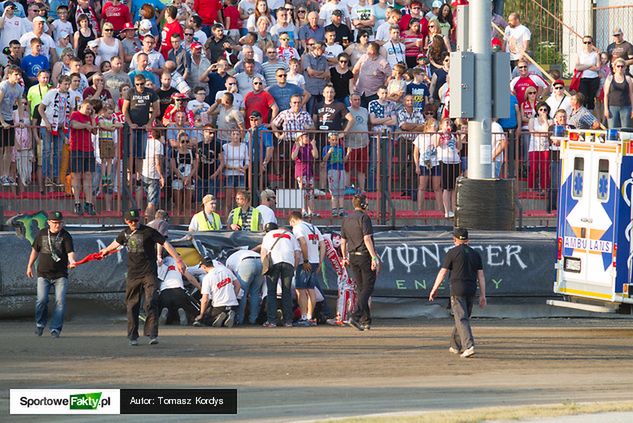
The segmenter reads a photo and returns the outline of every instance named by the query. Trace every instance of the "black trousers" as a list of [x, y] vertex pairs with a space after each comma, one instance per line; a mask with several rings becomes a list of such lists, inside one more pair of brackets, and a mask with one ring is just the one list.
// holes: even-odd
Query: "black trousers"
[[198, 314], [186, 293], [184, 289], [180, 288], [169, 288], [171, 289], [166, 289], [160, 292], [159, 299], [159, 311], [166, 307], [168, 310], [167, 324], [179, 317], [177, 313], [179, 308], [183, 308], [187, 314], [188, 322]]
[[584, 96], [583, 105], [589, 110], [594, 110], [595, 106], [595, 98], [597, 94], [600, 84], [600, 77], [594, 78], [580, 78], [579, 91]]
[[128, 277], [126, 286], [125, 299], [126, 304], [128, 325], [127, 330], [127, 335], [130, 340], [136, 340], [139, 336], [139, 318], [141, 295], [144, 302], [144, 309], [146, 316], [144, 327], [144, 335], [153, 338], [158, 336], [158, 330], [159, 296], [158, 291], [159, 285], [155, 275], [146, 275], [139, 278], [132, 278]]
[[350, 254], [350, 269], [356, 283], [356, 291], [357, 297], [355, 310], [352, 315], [352, 319], [362, 324], [371, 324], [371, 316], [369, 304], [369, 300], [372, 294], [376, 280], [376, 272], [371, 270], [371, 258], [369, 254], [363, 255], [356, 255]]

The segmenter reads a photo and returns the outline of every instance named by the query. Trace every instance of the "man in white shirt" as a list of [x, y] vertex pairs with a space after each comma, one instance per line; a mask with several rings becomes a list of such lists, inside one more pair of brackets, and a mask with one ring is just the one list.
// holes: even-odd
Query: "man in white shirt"
[[[147, 138], [146, 150], [141, 173], [143, 186], [147, 199], [147, 204], [145, 212], [145, 216], [153, 216], [155, 211], [158, 207], [161, 188], [164, 188], [165, 182], [164, 173], [162, 167], [162, 161], [164, 154], [164, 148], [162, 138], [160, 137], [160, 131], [155, 131], [152, 136]], [[154, 135], [159, 135], [158, 137], [154, 137]]]
[[168, 323], [173, 321], [173, 316], [179, 315], [179, 325], [184, 326], [188, 325], [197, 312], [186, 293], [183, 281], [183, 276], [193, 285], [200, 290], [201, 286], [195, 277], [188, 272], [183, 275], [177, 269], [175, 260], [167, 254], [163, 259], [162, 265], [158, 269], [158, 278], [160, 281], [159, 307], [161, 310], [160, 323]]
[[[11, 2], [6, 2], [4, 6], [4, 10], [0, 19], [0, 45], [5, 46], [9, 46], [9, 42], [13, 40], [19, 40], [24, 34], [28, 32], [23, 23], [23, 18], [15, 15], [16, 6]], [[1, 55], [2, 64], [7, 65], [7, 59], [5, 55]]]
[[19, 40], [21, 45], [24, 50], [23, 53], [23, 57], [27, 55], [31, 54], [31, 40], [34, 38], [40, 38], [42, 45], [41, 54], [47, 57], [50, 63], [57, 63], [56, 45], [52, 37], [44, 32], [45, 19], [39, 16], [38, 16], [33, 19], [33, 30], [22, 35]]
[[269, 223], [265, 226], [266, 234], [262, 242], [261, 249], [261, 257], [262, 263], [265, 263], [270, 255], [271, 266], [266, 274], [267, 293], [267, 320], [263, 326], [267, 328], [277, 327], [276, 321], [277, 301], [276, 294], [278, 281], [281, 277], [282, 287], [282, 309], [283, 313], [284, 327], [292, 327], [293, 318], [292, 307], [292, 292], [291, 294], [292, 280], [295, 269], [299, 262], [301, 251], [297, 240], [293, 233], [285, 229], [280, 229], [276, 223]]
[[398, 26], [398, 23], [401, 17], [401, 12], [397, 10], [392, 10], [388, 17], [386, 21], [379, 26], [376, 31], [375, 41], [382, 46], [391, 39], [390, 31], [393, 26]]
[[520, 17], [518, 13], [511, 13], [508, 17], [508, 25], [505, 29], [504, 34], [504, 50], [510, 53], [511, 67], [513, 70], [518, 61], [522, 56], [524, 52], [528, 51], [529, 47], [529, 42], [531, 38], [531, 33], [529, 29], [520, 23]]
[[244, 292], [243, 296], [239, 300], [239, 304], [237, 314], [237, 324], [241, 325], [244, 323], [245, 315], [246, 303], [249, 302], [249, 311], [248, 322], [252, 325], [254, 325], [259, 314], [262, 300], [262, 291], [264, 278], [262, 274], [262, 266], [260, 254], [250, 250], [239, 250], [227, 258], [226, 263], [226, 267], [234, 273], [238, 280]]
[[274, 211], [276, 207], [276, 196], [274, 191], [270, 189], [265, 189], [260, 194], [260, 205], [256, 207], [260, 214], [260, 220], [263, 226], [269, 223], [278, 223]]
[[207, 273], [202, 280], [200, 313], [195, 319], [194, 326], [200, 326], [211, 301], [210, 319], [212, 327], [233, 327], [236, 315], [235, 310], [238, 305], [238, 301], [237, 296], [240, 290], [240, 283], [233, 273], [226, 267], [217, 262], [215, 262], [211, 256], [204, 256], [201, 261], [200, 268]]
[[302, 220], [301, 213], [294, 211], [290, 213], [288, 220], [293, 229], [293, 233], [297, 239], [302, 253], [302, 266], [298, 267], [295, 280], [295, 285], [297, 292], [298, 301], [302, 314], [301, 319], [295, 324], [298, 326], [317, 326], [316, 320], [313, 315], [316, 302], [316, 294], [317, 278], [321, 271], [320, 263], [323, 263], [325, 256], [325, 246], [322, 234], [316, 226]]

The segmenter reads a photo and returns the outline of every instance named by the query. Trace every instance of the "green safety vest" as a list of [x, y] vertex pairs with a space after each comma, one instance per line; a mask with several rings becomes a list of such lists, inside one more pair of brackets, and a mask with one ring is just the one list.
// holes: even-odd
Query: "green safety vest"
[[[250, 231], [255, 232], [259, 232], [259, 225], [260, 213], [258, 209], [251, 207], [251, 224]], [[242, 208], [238, 207], [232, 210], [232, 224], [243, 226], [241, 220], [241, 209]]]
[[198, 225], [198, 231], [216, 231], [221, 229], [221, 222], [219, 214], [212, 212], [213, 222], [210, 222], [206, 215], [204, 211], [202, 211], [195, 214]]

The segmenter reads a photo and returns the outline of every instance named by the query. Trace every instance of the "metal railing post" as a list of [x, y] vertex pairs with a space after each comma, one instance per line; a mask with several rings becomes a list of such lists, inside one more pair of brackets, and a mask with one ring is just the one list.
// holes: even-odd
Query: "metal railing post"
[[380, 210], [380, 225], [386, 225], [387, 205], [387, 197], [389, 190], [389, 157], [392, 157], [389, 153], [390, 147], [393, 143], [393, 134], [383, 130], [379, 139], [378, 154], [378, 167], [380, 170], [379, 174], [380, 188], [379, 192]]

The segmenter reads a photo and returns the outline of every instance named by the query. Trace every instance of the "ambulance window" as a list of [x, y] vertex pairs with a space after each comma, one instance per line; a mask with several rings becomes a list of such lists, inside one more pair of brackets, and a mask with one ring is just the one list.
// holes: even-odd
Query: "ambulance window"
[[609, 161], [606, 159], [600, 159], [598, 169], [597, 198], [603, 202], [607, 202], [609, 199]]
[[583, 196], [584, 180], [584, 158], [580, 157], [576, 157], [574, 160], [574, 168], [572, 178], [572, 198], [580, 198]]

